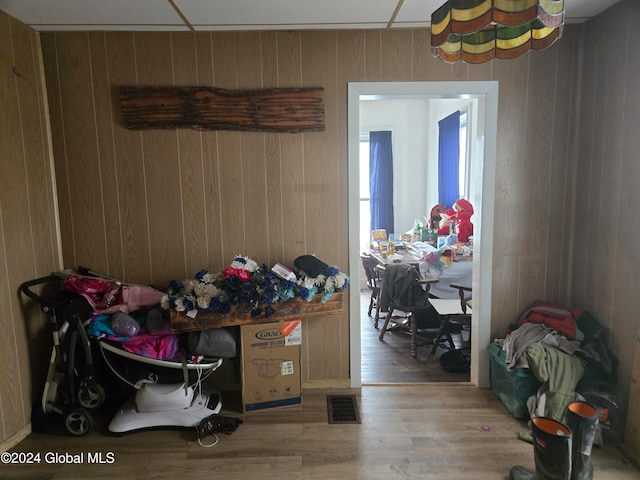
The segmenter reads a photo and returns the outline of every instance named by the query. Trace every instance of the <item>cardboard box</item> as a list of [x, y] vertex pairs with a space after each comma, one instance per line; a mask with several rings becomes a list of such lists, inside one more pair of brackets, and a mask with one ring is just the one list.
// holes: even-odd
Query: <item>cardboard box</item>
[[295, 405], [301, 404], [301, 376], [300, 359], [301, 327], [299, 318], [286, 322], [265, 323], [241, 326], [242, 374], [242, 397], [243, 411], [246, 412], [270, 408]]

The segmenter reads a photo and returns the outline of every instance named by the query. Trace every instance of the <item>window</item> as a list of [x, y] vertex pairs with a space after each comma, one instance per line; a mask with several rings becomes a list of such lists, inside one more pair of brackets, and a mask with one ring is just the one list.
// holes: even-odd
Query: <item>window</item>
[[359, 166], [360, 170], [359, 177], [360, 215], [360, 227], [359, 240], [361, 248], [368, 248], [370, 237], [370, 225], [371, 221], [370, 212], [369, 159], [370, 151], [369, 138], [368, 132], [360, 135]]

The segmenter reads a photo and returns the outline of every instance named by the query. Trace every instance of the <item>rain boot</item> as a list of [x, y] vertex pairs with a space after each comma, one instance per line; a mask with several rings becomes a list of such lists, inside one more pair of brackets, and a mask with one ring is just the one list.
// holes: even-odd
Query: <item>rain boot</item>
[[598, 419], [597, 410], [587, 402], [581, 401], [570, 403], [565, 416], [567, 425], [572, 430], [572, 469], [571, 480], [591, 480], [593, 477], [593, 467], [591, 459], [591, 451], [595, 436]]
[[569, 480], [571, 473], [571, 459], [572, 437], [571, 430], [565, 425], [553, 419], [542, 417], [538, 417], [531, 420], [534, 450], [535, 472], [531, 472], [520, 465], [512, 467], [510, 473], [510, 480]]

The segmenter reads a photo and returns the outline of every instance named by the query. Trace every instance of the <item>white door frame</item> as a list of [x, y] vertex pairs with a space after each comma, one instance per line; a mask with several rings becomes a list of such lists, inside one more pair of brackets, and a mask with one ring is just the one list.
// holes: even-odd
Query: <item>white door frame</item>
[[360, 277], [359, 224], [359, 148], [360, 100], [366, 98], [372, 99], [411, 98], [477, 98], [479, 106], [479, 122], [483, 125], [484, 137], [480, 138], [482, 155], [471, 160], [471, 178], [477, 180], [473, 187], [470, 200], [476, 208], [474, 219], [473, 302], [471, 349], [472, 354], [470, 381], [480, 388], [489, 388], [489, 356], [486, 347], [490, 344], [493, 240], [498, 94], [498, 81], [461, 81], [454, 82], [348, 82], [348, 104], [349, 240], [349, 268], [352, 286], [349, 290], [350, 346], [350, 384], [352, 388], [361, 388], [361, 371], [360, 293], [358, 288]]

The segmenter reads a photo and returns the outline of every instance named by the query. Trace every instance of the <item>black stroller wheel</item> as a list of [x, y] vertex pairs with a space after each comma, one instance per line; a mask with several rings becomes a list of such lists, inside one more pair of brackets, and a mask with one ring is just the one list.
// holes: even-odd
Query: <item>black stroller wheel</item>
[[89, 410], [95, 410], [101, 407], [105, 403], [106, 395], [104, 388], [98, 383], [94, 381], [90, 381], [85, 384], [80, 386], [78, 393], [78, 401], [81, 406]]
[[65, 425], [68, 432], [75, 436], [81, 436], [90, 432], [93, 424], [93, 419], [89, 411], [82, 407], [80, 407], [72, 410], [68, 413], [65, 419]]

